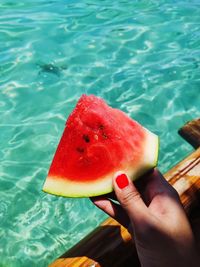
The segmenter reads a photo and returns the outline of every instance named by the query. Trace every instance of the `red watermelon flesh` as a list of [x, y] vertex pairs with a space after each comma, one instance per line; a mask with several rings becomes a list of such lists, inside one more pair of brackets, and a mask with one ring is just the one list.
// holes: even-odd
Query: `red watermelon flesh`
[[148, 170], [156, 165], [158, 154], [158, 137], [127, 116], [124, 112], [113, 108], [107, 105], [104, 100], [93, 95], [82, 95], [73, 111], [70, 115], [66, 123], [65, 129], [57, 149], [46, 180], [43, 189], [46, 192], [57, 195], [68, 197], [81, 197], [101, 195], [112, 191], [112, 177], [118, 171], [122, 171], [128, 174], [133, 180]]

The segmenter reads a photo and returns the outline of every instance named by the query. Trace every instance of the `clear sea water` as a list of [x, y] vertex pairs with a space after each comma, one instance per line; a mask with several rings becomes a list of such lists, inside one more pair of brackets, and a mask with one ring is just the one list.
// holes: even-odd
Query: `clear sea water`
[[0, 147], [0, 267], [9, 267], [46, 266], [57, 257], [66, 251], [107, 217], [92, 205], [88, 199], [70, 199], [60, 198], [45, 194], [41, 190], [52, 158], [64, 127], [65, 121], [79, 97], [82, 93], [95, 94], [102, 97], [113, 107], [120, 108], [148, 128], [160, 136], [160, 150], [159, 167], [164, 172], [190, 152], [192, 148], [178, 136], [177, 131], [186, 121], [199, 116], [200, 106], [200, 0], [148, 0], [135, 1], [121, 0], [117, 1], [105, 0], [0, 0], [0, 7]]

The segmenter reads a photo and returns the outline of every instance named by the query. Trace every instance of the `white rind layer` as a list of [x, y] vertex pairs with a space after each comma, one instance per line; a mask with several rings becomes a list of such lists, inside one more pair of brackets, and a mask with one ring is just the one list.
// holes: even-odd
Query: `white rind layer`
[[[108, 193], [113, 190], [112, 185], [112, 178], [116, 173], [109, 173], [109, 174], [95, 181], [90, 181], [83, 183], [70, 180], [65, 180], [59, 177], [48, 176], [45, 182], [43, 187], [43, 191], [52, 194], [60, 196], [69, 197], [87, 197], [96, 196]], [[132, 166], [128, 166], [118, 171], [125, 173], [133, 180], [137, 179], [140, 176], [149, 170], [157, 165], [159, 144], [158, 136], [157, 136], [151, 132], [144, 128], [145, 132], [146, 132], [146, 136], [144, 144], [144, 154], [142, 158], [142, 161], [138, 164], [136, 168]]]

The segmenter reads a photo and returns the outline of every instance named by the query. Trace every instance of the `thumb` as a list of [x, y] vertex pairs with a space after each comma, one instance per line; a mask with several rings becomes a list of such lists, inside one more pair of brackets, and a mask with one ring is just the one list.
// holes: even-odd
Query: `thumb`
[[130, 219], [133, 220], [133, 223], [138, 221], [139, 222], [147, 217], [148, 213], [148, 209], [143, 200], [140, 194], [133, 183], [127, 175], [123, 173], [118, 173], [114, 176], [113, 181], [113, 187], [117, 198], [121, 205], [128, 214]]

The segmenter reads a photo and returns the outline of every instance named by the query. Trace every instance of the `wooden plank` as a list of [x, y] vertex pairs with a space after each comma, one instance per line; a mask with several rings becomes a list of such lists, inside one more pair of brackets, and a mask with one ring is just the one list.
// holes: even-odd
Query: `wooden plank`
[[184, 208], [189, 215], [190, 210], [197, 204], [199, 199], [200, 181], [200, 148], [199, 148], [189, 156], [179, 163], [165, 174], [164, 176], [169, 183], [176, 189], [180, 196], [181, 201], [183, 204]]
[[[48, 267], [76, 267], [80, 266], [87, 267], [108, 267], [112, 266], [119, 267], [121, 266], [126, 267], [131, 266], [136, 267], [140, 266], [137, 256], [136, 250], [134, 248], [131, 237], [127, 230], [117, 222], [111, 218], [108, 218], [107, 220], [75, 246], [50, 265]], [[170, 170], [164, 175], [166, 179], [178, 192], [186, 212], [189, 214], [197, 204], [199, 199], [200, 185], [200, 148], [199, 148]], [[185, 125], [179, 132], [179, 133], [195, 147], [200, 147], [200, 119], [198, 119]]]
[[198, 148], [200, 145], [200, 118], [197, 119], [189, 122], [188, 122], [178, 131], [180, 135], [190, 143], [194, 148]]

